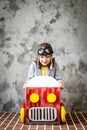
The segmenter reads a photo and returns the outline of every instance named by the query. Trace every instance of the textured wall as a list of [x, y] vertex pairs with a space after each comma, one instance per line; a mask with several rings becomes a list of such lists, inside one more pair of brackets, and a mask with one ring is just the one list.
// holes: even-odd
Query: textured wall
[[45, 41], [51, 43], [53, 47], [55, 53], [54, 55], [60, 67], [61, 73], [63, 77], [65, 84], [65, 89], [61, 93], [61, 99], [65, 104], [68, 111], [87, 111], [87, 0], [4, 0], [0, 2], [0, 111], [19, 111], [21, 102], [25, 99], [25, 94], [23, 89], [23, 85], [27, 77], [29, 65], [34, 59], [36, 54], [36, 49], [38, 44]]

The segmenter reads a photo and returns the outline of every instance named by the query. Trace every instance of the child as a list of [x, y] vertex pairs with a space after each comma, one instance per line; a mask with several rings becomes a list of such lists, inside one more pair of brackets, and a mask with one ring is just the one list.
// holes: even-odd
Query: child
[[24, 83], [24, 87], [26, 85], [28, 80], [36, 76], [42, 76], [40, 75], [45, 76], [51, 76], [55, 78], [58, 82], [61, 89], [64, 89], [64, 85], [62, 80], [60, 74], [59, 68], [56, 62], [55, 63], [55, 58], [53, 58], [53, 50], [50, 44], [48, 43], [42, 43], [38, 46], [37, 53], [38, 55], [35, 61], [31, 63], [30, 68], [28, 74], [27, 80], [25, 84]]

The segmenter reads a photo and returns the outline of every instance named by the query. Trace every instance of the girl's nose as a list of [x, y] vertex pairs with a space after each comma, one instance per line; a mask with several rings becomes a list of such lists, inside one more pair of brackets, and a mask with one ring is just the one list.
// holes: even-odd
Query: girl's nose
[[44, 56], [43, 61], [46, 61], [46, 57], [45, 58]]

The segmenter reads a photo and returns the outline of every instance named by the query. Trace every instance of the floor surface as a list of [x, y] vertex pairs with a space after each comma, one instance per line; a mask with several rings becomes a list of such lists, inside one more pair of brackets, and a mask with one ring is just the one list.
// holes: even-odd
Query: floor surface
[[19, 113], [11, 113], [1, 112], [0, 115], [0, 130], [87, 130], [87, 112], [81, 112], [75, 113], [77, 112], [69, 113], [67, 115], [67, 120], [65, 124], [53, 125], [26, 125], [21, 123], [20, 121], [20, 117]]

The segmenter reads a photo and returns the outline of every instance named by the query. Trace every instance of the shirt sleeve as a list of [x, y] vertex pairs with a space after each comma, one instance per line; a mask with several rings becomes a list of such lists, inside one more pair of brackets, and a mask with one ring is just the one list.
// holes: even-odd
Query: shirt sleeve
[[32, 62], [30, 66], [29, 65], [29, 69], [27, 78], [26, 82], [27, 81], [35, 76], [35, 62]]
[[60, 71], [59, 66], [56, 62], [55, 68], [55, 72], [54, 77], [59, 83], [63, 83], [63, 81]]

